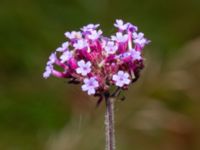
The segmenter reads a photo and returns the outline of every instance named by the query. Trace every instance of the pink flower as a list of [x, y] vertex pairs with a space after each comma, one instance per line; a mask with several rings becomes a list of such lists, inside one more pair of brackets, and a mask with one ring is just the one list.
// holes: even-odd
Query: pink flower
[[84, 60], [80, 60], [79, 62], [78, 60], [78, 68], [76, 70], [77, 73], [83, 75], [81, 76], [86, 76], [89, 72], [90, 74], [91, 68], [91, 64], [92, 66], [91, 62], [87, 61], [89, 62], [85, 62]]
[[121, 32], [117, 32], [116, 35], [117, 36], [111, 36], [112, 40], [116, 41], [120, 43], [123, 43], [128, 41], [128, 35], [126, 34], [123, 35]]
[[118, 73], [113, 75], [112, 79], [115, 81], [116, 86], [123, 87], [125, 85], [126, 85], [130, 84], [131, 80], [129, 78], [129, 74], [126, 72], [120, 70], [119, 72], [118, 70]]
[[97, 30], [95, 30], [91, 31], [91, 32], [88, 36], [88, 38], [92, 40], [96, 40], [97, 39], [101, 36], [102, 32], [101, 30], [95, 31]]
[[125, 25], [124, 23], [121, 19], [117, 19], [115, 24], [113, 25], [116, 27], [120, 30], [122, 31], [127, 30], [128, 24], [126, 23]]
[[131, 49], [130, 51], [130, 55], [133, 59], [134, 60], [141, 60], [142, 59], [141, 52], [139, 51], [134, 50], [136, 49]]
[[67, 50], [69, 45], [69, 43], [68, 42], [64, 42], [62, 45], [62, 47], [57, 48], [56, 51], [61, 52], [63, 52]]
[[43, 76], [46, 80], [51, 74], [52, 70], [52, 66], [50, 65], [48, 66], [46, 66], [45, 71], [43, 74]]
[[[143, 58], [141, 53], [144, 48], [149, 42], [144, 36], [142, 32], [137, 33], [138, 28], [130, 23], [122, 22], [124, 21], [117, 19], [114, 26], [118, 28], [117, 32], [109, 37], [103, 36], [103, 33], [101, 29], [97, 29], [99, 26], [99, 24], [89, 24], [86, 26], [82, 27], [80, 31], [65, 32], [65, 36], [69, 39], [66, 41], [50, 55], [45, 68], [43, 75], [45, 79], [52, 75], [59, 78], [66, 78], [71, 81], [75, 81], [82, 84], [82, 90], [88, 93], [88, 95], [102, 95], [110, 91], [110, 88], [114, 86], [123, 90], [127, 89], [129, 84], [130, 85], [136, 75], [138, 79], [139, 72], [143, 67]], [[57, 70], [57, 66], [62, 69]]]
[[105, 46], [105, 50], [107, 54], [112, 54], [116, 53], [116, 52], [118, 48], [118, 46], [112, 41], [108, 41]]
[[65, 32], [65, 34], [64, 35], [71, 40], [72, 39], [80, 39], [82, 36], [81, 32], [71, 31], [73, 32]]
[[48, 60], [47, 65], [51, 65], [55, 63], [57, 59], [56, 54], [57, 53], [52, 53], [49, 57], [49, 62]]
[[95, 89], [99, 87], [99, 83], [98, 82], [95, 78], [96, 77], [93, 77], [89, 78], [85, 78], [83, 82], [85, 83], [82, 85], [82, 89], [83, 91], [87, 91], [88, 95], [96, 94], [94, 93], [96, 92]]
[[64, 63], [73, 57], [73, 55], [71, 51], [67, 51], [65, 52], [60, 56], [61, 62], [62, 63]]
[[140, 47], [144, 47], [147, 43], [148, 45], [148, 41], [144, 38], [140, 39], [136, 39], [135, 38], [134, 43], [139, 45]]
[[144, 33], [141, 32], [139, 33], [134, 32], [133, 35], [133, 42], [137, 45], [135, 46], [140, 46], [138, 47], [142, 48], [147, 44], [150, 42], [150, 41], [145, 38], [144, 37]]
[[88, 24], [88, 25], [83, 27], [83, 28], [80, 29], [84, 32], [86, 32], [91, 31], [97, 29], [99, 26], [99, 24]]
[[75, 49], [82, 49], [88, 46], [88, 42], [87, 44], [86, 40], [82, 39], [80, 39], [73, 45]]

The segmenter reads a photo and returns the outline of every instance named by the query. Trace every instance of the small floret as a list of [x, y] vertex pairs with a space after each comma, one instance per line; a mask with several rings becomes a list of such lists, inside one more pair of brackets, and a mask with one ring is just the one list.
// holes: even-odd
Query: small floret
[[115, 81], [115, 85], [119, 87], [124, 87], [122, 86], [130, 84], [131, 80], [129, 78], [129, 74], [126, 72], [120, 70], [119, 72], [118, 70], [118, 73], [113, 75], [113, 79], [112, 77], [113, 81]]
[[79, 62], [78, 60], [78, 68], [76, 70], [77, 73], [83, 75], [81, 76], [86, 76], [89, 72], [90, 74], [91, 69], [91, 65], [92, 65], [90, 61], [86, 62], [84, 60], [80, 60]]
[[92, 95], [95, 94], [96, 90], [96, 88], [100, 87], [99, 86], [99, 85], [98, 81], [94, 78], [96, 77], [93, 77], [89, 78], [85, 78], [83, 82], [85, 83], [82, 85], [82, 89], [83, 91], [87, 91], [88, 95]]

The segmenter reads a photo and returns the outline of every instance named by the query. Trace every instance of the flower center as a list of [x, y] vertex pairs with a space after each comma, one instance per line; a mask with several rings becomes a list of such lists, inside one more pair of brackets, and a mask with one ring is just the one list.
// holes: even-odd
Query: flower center
[[86, 71], [87, 69], [87, 67], [83, 67], [83, 70]]

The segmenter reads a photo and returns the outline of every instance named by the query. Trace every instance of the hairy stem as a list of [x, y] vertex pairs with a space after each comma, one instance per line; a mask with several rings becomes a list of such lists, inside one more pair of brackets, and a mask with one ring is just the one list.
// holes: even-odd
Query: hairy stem
[[115, 140], [114, 125], [114, 98], [112, 97], [105, 97], [106, 105], [105, 121], [105, 125], [106, 137], [106, 150], [115, 150]]

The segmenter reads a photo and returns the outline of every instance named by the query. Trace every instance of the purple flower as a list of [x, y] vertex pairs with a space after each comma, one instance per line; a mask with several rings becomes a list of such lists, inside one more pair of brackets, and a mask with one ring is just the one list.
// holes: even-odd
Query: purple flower
[[73, 57], [72, 51], [66, 51], [60, 56], [61, 62], [62, 63], [64, 63]]
[[96, 40], [97, 39], [101, 36], [102, 32], [101, 30], [95, 31], [97, 30], [93, 30], [93, 32], [92, 30], [88, 36], [88, 38], [92, 40]]
[[116, 27], [120, 30], [122, 31], [127, 30], [128, 24], [126, 23], [125, 25], [124, 22], [122, 20], [118, 19], [117, 19], [115, 24], [113, 25]]
[[88, 45], [87, 41], [83, 39], [79, 39], [76, 43], [73, 44], [75, 45], [73, 45], [75, 49], [79, 49], [79, 50], [84, 48], [88, 46]]
[[142, 59], [141, 54], [141, 52], [139, 51], [134, 50], [136, 49], [131, 49], [130, 51], [130, 55], [133, 59], [134, 60], [141, 60]]
[[144, 33], [141, 32], [139, 33], [134, 32], [133, 35], [133, 42], [138, 45], [142, 48], [147, 44], [150, 42], [150, 41], [145, 38], [144, 37]]
[[56, 51], [61, 52], [63, 52], [67, 50], [69, 46], [69, 43], [68, 42], [64, 42], [62, 45], [62, 47], [57, 48]]
[[117, 44], [116, 46], [115, 43], [112, 41], [108, 41], [105, 46], [105, 50], [107, 54], [112, 54], [116, 53], [116, 52], [118, 48]]
[[136, 44], [141, 45], [139, 46], [143, 47], [150, 42], [148, 41], [144, 38], [140, 39], [135, 39], [133, 42]]
[[95, 89], [99, 87], [99, 83], [98, 82], [95, 78], [96, 77], [93, 77], [89, 78], [85, 78], [83, 82], [85, 83], [82, 85], [82, 89], [83, 91], [87, 91], [88, 95], [92, 95], [95, 94], [96, 90]]
[[131, 80], [129, 78], [129, 74], [126, 72], [120, 70], [119, 72], [118, 70], [118, 73], [113, 75], [112, 79], [113, 79], [114, 82], [115, 80], [115, 85], [120, 87], [124, 87], [122, 86], [130, 84]]
[[53, 53], [49, 56], [49, 61], [48, 59], [47, 65], [51, 65], [55, 63], [57, 59], [56, 54], [55, 52]]
[[116, 41], [120, 43], [124, 43], [128, 41], [128, 35], [126, 34], [123, 35], [121, 32], [117, 32], [116, 35], [117, 36], [111, 36], [112, 40]]
[[65, 32], [65, 34], [64, 35], [71, 40], [74, 39], [78, 39], [82, 38], [82, 36], [81, 32], [73, 31], [71, 33], [69, 32]]
[[88, 25], [83, 27], [83, 28], [80, 29], [84, 32], [86, 32], [91, 31], [97, 29], [99, 26], [99, 24], [88, 24]]
[[91, 72], [91, 65], [92, 65], [90, 61], [86, 62], [84, 60], [80, 60], [79, 62], [78, 60], [78, 68], [76, 70], [77, 73], [83, 75], [81, 76], [86, 76], [87, 74]]
[[[49, 59], [45, 68], [45, 72], [43, 73], [43, 77], [47, 78], [51, 75], [55, 77], [62, 78], [66, 78], [72, 81], [76, 81], [83, 84], [82, 89], [88, 93], [89, 95], [97, 93], [102, 95], [106, 92], [110, 92], [112, 86], [122, 87], [121, 90], [125, 90], [128, 88], [122, 88], [130, 84], [132, 79], [134, 78], [134, 72], [140, 71], [143, 66], [143, 62], [144, 60], [141, 53], [145, 45], [149, 43], [142, 32], [137, 32], [137, 27], [128, 22], [128, 23], [121, 21], [123, 20], [118, 19], [113, 25], [118, 28], [118, 31], [112, 35], [108, 37], [104, 36], [102, 30], [98, 28], [100, 24], [89, 24], [85, 26], [79, 31], [66, 32], [65, 35], [67, 37], [67, 41], [62, 44], [56, 51], [49, 56]], [[61, 70], [57, 70], [57, 66], [63, 69]]]
[[133, 35], [133, 39], [143, 39], [144, 37], [144, 33], [141, 32], [139, 33], [134, 32]]
[[44, 71], [43, 76], [46, 80], [51, 74], [52, 72], [52, 65], [47, 65], [45, 69], [45, 73]]

